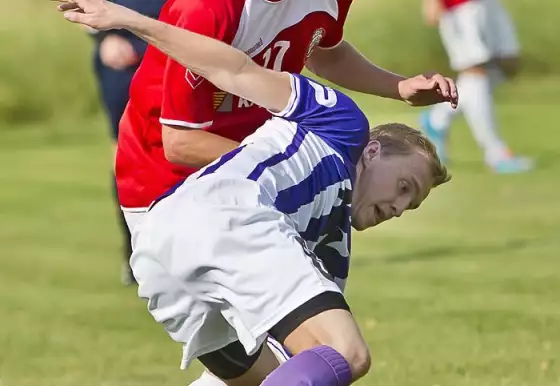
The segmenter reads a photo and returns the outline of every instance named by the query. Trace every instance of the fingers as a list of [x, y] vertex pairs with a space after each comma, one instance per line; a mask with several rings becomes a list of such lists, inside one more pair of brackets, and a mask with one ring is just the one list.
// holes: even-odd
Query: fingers
[[450, 96], [451, 100], [450, 101], [453, 108], [456, 108], [458, 104], [458, 94], [457, 87], [453, 79], [449, 78], [445, 78], [449, 85], [450, 89]]
[[81, 10], [81, 8], [75, 3], [70, 2], [66, 2], [59, 5], [58, 5], [57, 9], [62, 12], [73, 10]]
[[443, 77], [441, 74], [433, 73], [423, 78], [429, 80], [425, 84], [425, 90], [435, 90], [437, 94], [441, 96], [441, 101], [445, 101], [450, 102], [452, 107], [456, 108], [458, 104], [458, 93], [456, 85], [453, 79], [447, 77]]
[[75, 11], [81, 10], [81, 7], [75, 1], [71, 0], [49, 0], [54, 2], [61, 3], [57, 6], [57, 10], [61, 12], [64, 12], [72, 10], [77, 10]]
[[81, 12], [72, 11], [68, 11], [64, 13], [64, 18], [69, 21], [73, 23], [76, 23], [85, 25], [89, 25], [88, 22], [89, 16]]
[[445, 98], [449, 98], [450, 96], [450, 87], [446, 78], [439, 74], [435, 74], [432, 78], [431, 80], [435, 87], [436, 85], [441, 91], [441, 95]]
[[62, 3], [57, 7], [59, 11], [63, 11], [75, 9], [82, 9], [89, 6], [94, 5], [94, 2], [91, 0], [49, 0], [55, 2]]

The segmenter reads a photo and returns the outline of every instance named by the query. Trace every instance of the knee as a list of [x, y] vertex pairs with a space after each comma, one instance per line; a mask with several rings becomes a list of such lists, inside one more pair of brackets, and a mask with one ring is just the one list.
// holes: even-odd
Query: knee
[[498, 65], [501, 70], [506, 77], [511, 78], [515, 77], [519, 72], [520, 66], [520, 61], [518, 57], [512, 57], [508, 58], [503, 58], [498, 60]]
[[363, 377], [369, 372], [372, 363], [370, 352], [365, 342], [361, 338], [351, 339], [346, 339], [334, 337], [330, 337], [327, 339], [308, 340], [300, 349], [295, 351], [296, 353], [307, 350], [313, 347], [322, 346], [327, 346], [332, 348], [344, 358], [350, 367], [353, 381]]
[[330, 346], [344, 357], [348, 363], [352, 372], [353, 380], [356, 380], [366, 375], [369, 371], [372, 365], [372, 361], [370, 352], [364, 341], [353, 342], [347, 341], [340, 344], [334, 343]]
[[463, 70], [460, 72], [464, 74], [475, 75], [487, 75], [487, 68], [483, 65], [479, 65], [481, 66], [473, 66], [469, 68]]
[[[322, 312], [306, 320], [290, 333], [286, 335], [280, 334], [281, 340], [291, 353], [297, 354], [318, 346], [327, 346], [333, 349], [345, 359], [348, 364], [351, 371], [353, 381], [357, 380], [369, 372], [371, 365], [371, 358], [369, 350], [351, 313], [345, 308], [341, 306], [340, 308], [333, 308]], [[274, 332], [282, 332], [286, 328], [276, 328], [277, 326], [273, 330], [273, 336], [276, 336]], [[323, 296], [323, 301], [327, 303], [327, 298]], [[333, 299], [329, 300], [334, 303]]]

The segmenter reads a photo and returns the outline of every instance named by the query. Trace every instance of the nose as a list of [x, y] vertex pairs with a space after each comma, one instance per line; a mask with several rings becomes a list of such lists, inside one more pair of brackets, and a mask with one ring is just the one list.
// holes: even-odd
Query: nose
[[395, 217], [399, 217], [402, 215], [406, 208], [406, 206], [395, 203], [392, 207], [392, 216]]

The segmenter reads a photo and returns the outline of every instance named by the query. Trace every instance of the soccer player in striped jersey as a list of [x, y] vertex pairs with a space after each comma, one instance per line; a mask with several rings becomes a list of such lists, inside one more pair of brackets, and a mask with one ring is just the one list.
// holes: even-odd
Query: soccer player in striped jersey
[[[183, 368], [197, 357], [216, 374], [205, 359], [226, 346], [235, 345], [243, 350], [243, 355], [259, 357], [263, 344], [269, 334], [285, 345], [294, 356], [274, 370], [263, 380], [262, 385], [348, 385], [365, 374], [370, 368], [369, 350], [342, 294], [342, 288], [348, 273], [350, 250], [350, 229], [363, 230], [418, 207], [433, 188], [450, 180], [447, 171], [440, 162], [433, 147], [418, 131], [401, 124], [382, 125], [370, 131], [366, 117], [348, 96], [299, 75], [276, 72], [258, 66], [242, 52], [215, 40], [147, 18], [127, 9], [95, 0], [73, 0], [84, 9], [80, 12], [67, 12], [67, 19], [97, 28], [125, 28], [147, 40], [185, 66], [222, 89], [266, 108], [275, 116], [233, 150], [190, 177], [152, 204], [146, 218], [133, 231], [133, 253], [131, 265], [139, 284], [139, 296], [148, 300], [148, 308], [155, 320], [162, 324], [173, 339], [183, 344]], [[228, 385], [242, 384], [224, 374], [223, 378]]]

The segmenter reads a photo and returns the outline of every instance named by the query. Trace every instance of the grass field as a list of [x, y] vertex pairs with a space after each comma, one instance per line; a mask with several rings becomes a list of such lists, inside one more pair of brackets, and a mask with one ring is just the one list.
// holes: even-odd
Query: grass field
[[[539, 170], [526, 176], [495, 177], [486, 171], [464, 125], [458, 125], [453, 137], [454, 161], [454, 182], [433, 192], [421, 210], [356, 237], [348, 296], [375, 356], [375, 370], [361, 385], [394, 385], [551, 386], [560, 384], [560, 290], [558, 174], [560, 170], [560, 151], [557, 144], [560, 98], [552, 95], [559, 82], [528, 81], [508, 90], [499, 110], [507, 136], [518, 150], [538, 157]], [[132, 289], [121, 288], [118, 283], [118, 237], [109, 195], [110, 150], [100, 119], [86, 122], [65, 122], [48, 129], [38, 124], [2, 134], [0, 148], [1, 177], [0, 208], [2, 215], [0, 273], [0, 384], [4, 386], [45, 385], [181, 385], [197, 372], [182, 373], [177, 369], [180, 350], [150, 318]], [[416, 112], [398, 104], [361, 98], [373, 121], [391, 119], [414, 122]], [[524, 92], [532, 97], [530, 105], [519, 101]]]
[[[500, 91], [498, 111], [503, 133], [517, 151], [537, 158], [538, 170], [523, 176], [494, 176], [483, 167], [480, 155], [462, 120], [454, 127], [452, 146], [454, 180], [449, 185], [436, 189], [420, 210], [362, 234], [355, 234], [353, 263], [347, 295], [372, 350], [375, 368], [359, 385], [411, 386], [560, 386], [560, 190], [559, 104], [560, 75], [530, 76]], [[119, 286], [119, 238], [110, 195], [111, 150], [103, 119], [90, 113], [96, 109], [84, 107], [67, 114], [54, 114], [50, 121], [13, 124], [14, 114], [0, 121], [0, 379], [0, 386], [128, 386], [185, 385], [200, 371], [198, 367], [186, 373], [179, 371], [180, 349], [150, 317], [133, 289]], [[396, 103], [358, 95], [358, 101], [374, 123], [391, 120], [415, 123], [418, 111]], [[363, 20], [357, 15], [350, 19], [350, 34], [359, 37]], [[87, 77], [76, 81], [78, 85], [92, 85]]]

